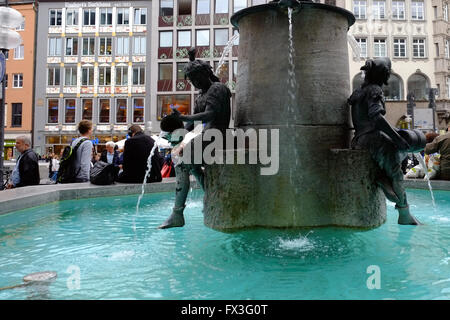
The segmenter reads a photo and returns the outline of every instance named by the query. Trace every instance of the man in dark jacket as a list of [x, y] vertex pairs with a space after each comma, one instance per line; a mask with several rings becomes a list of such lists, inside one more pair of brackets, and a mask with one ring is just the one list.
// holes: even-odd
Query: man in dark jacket
[[119, 152], [115, 150], [115, 143], [109, 140], [106, 144], [106, 149], [102, 151], [101, 155], [100, 160], [107, 163], [112, 164], [116, 167], [119, 167]]
[[[130, 128], [128, 133], [131, 138], [127, 139], [124, 146], [123, 161], [123, 172], [119, 175], [118, 180], [119, 182], [130, 183], [141, 183], [144, 181], [144, 177], [147, 170], [147, 161], [155, 142], [152, 138], [144, 134], [140, 126], [138, 125], [132, 125]], [[157, 150], [155, 148], [151, 163], [152, 166], [150, 175], [147, 178], [147, 182], [158, 182], [162, 181], [161, 170], [161, 164], [162, 160]]]
[[17, 160], [16, 165], [12, 173], [10, 181], [7, 186], [8, 189], [26, 186], [31, 185], [38, 185], [40, 181], [39, 170], [38, 157], [36, 153], [31, 149], [31, 143], [30, 139], [26, 136], [20, 136], [16, 138], [16, 142], [15, 146], [17, 150], [21, 153]]

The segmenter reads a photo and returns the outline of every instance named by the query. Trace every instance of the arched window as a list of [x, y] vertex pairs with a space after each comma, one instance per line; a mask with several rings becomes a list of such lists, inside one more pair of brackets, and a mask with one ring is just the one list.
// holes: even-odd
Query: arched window
[[427, 100], [428, 96], [427, 89], [430, 87], [428, 79], [422, 74], [418, 73], [414, 73], [416, 74], [411, 75], [409, 79], [408, 80], [408, 93], [413, 93], [415, 97], [415, 100]]
[[352, 83], [352, 87], [353, 91], [359, 88], [362, 84], [364, 80], [362, 72], [360, 72], [354, 76]]
[[403, 87], [401, 78], [395, 74], [391, 74], [391, 75], [388, 81], [388, 85], [383, 85], [383, 90], [386, 100], [402, 100], [403, 98]]

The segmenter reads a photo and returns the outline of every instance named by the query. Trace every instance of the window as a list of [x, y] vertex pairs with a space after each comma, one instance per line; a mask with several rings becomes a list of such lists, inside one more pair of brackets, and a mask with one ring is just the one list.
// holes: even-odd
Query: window
[[81, 69], [82, 73], [82, 77], [81, 84], [84, 86], [92, 86], [94, 83], [94, 68], [92, 67], [84, 67]]
[[48, 47], [48, 55], [51, 56], [60, 56], [61, 54], [62, 39], [60, 38], [49, 38]]
[[65, 81], [65, 86], [76, 86], [77, 84], [77, 67], [66, 67], [65, 70], [65, 77], [64, 75]]
[[13, 77], [13, 88], [22, 88], [23, 86], [23, 74], [14, 74]]
[[232, 69], [233, 75], [233, 80], [236, 81], [237, 77], [238, 66], [238, 62], [237, 60], [233, 60], [232, 62], [233, 70]]
[[387, 55], [386, 44], [386, 40], [384, 39], [375, 39], [374, 42], [374, 57], [386, 57]]
[[112, 24], [112, 8], [100, 8], [100, 25], [103, 26], [111, 26]]
[[450, 59], [450, 45], [449, 40], [445, 40], [445, 57], [448, 59]]
[[16, 31], [23, 31], [25, 28], [25, 19], [23, 16], [24, 20], [21, 24], [21, 25], [15, 28]]
[[215, 0], [215, 13], [217, 14], [224, 13], [228, 13], [228, 0]]
[[95, 26], [95, 23], [96, 9], [92, 8], [88, 9], [84, 9], [83, 12], [83, 25], [86, 26]]
[[[185, 74], [184, 69], [187, 65], [187, 63], [177, 63], [177, 80], [184, 80], [184, 78]], [[161, 64], [160, 66], [160, 78], [161, 76]], [[172, 66], [170, 63], [170, 68], [172, 68]]]
[[74, 99], [65, 99], [65, 108], [64, 119], [64, 123], [75, 123], [76, 107], [76, 100]]
[[209, 14], [210, 12], [210, 0], [197, 0], [196, 13], [197, 15], [204, 14]]
[[209, 46], [210, 42], [209, 35], [209, 29], [205, 30], [196, 30], [196, 46]]
[[[159, 80], [172, 80], [172, 63], [160, 63], [159, 66]], [[184, 75], [183, 73], [183, 77], [184, 79]]]
[[373, 14], [375, 19], [384, 19], [385, 17], [385, 5], [386, 5], [385, 1], [374, 0], [372, 4]]
[[191, 0], [178, 0], [178, 14], [179, 16], [186, 15], [191, 15], [191, 8], [192, 4]]
[[427, 89], [429, 88], [429, 84], [427, 79], [426, 79], [424, 75], [418, 73], [414, 73], [408, 80], [408, 92], [414, 94], [415, 99], [418, 100], [427, 100]]
[[353, 12], [355, 16], [356, 19], [366, 19], [366, 5], [367, 5], [365, 0], [354, 0], [353, 3]]
[[78, 26], [78, 9], [67, 9], [66, 12], [66, 25], [69, 26]]
[[49, 12], [49, 26], [61, 26], [62, 24], [62, 10], [60, 9], [50, 9]]
[[412, 1], [411, 6], [412, 19], [417, 20], [423, 20], [424, 18], [424, 5], [423, 1]]
[[233, 3], [233, 13], [237, 12], [238, 11], [247, 7], [247, 0], [234, 0]]
[[133, 77], [132, 82], [133, 80], [133, 85], [144, 85], [145, 83], [145, 67], [141, 66], [143, 67], [133, 67]]
[[253, 6], [257, 5], [261, 5], [266, 4], [266, 0], [252, 0], [252, 4]]
[[134, 41], [133, 54], [138, 55], [145, 55], [146, 53], [146, 37], [144, 36], [140, 36], [138, 37], [133, 37]]
[[405, 2], [403, 1], [393, 1], [392, 4], [392, 18], [398, 20], [406, 19], [405, 18]]
[[159, 37], [160, 42], [159, 47], [172, 47], [172, 40], [173, 36], [172, 31], [161, 31], [159, 35], [160, 35], [160, 39]]
[[355, 38], [356, 42], [359, 44], [360, 50], [360, 57], [362, 58], [366, 58], [367, 56], [367, 39], [365, 38]]
[[128, 67], [126, 66], [124, 67], [116, 67], [115, 71], [116, 73], [116, 85], [127, 85], [128, 83]]
[[22, 125], [22, 103], [12, 103], [11, 125], [13, 127], [21, 127]]
[[111, 84], [111, 67], [99, 67], [99, 85], [102, 86], [106, 86]]
[[102, 56], [110, 56], [112, 53], [112, 38], [110, 37], [102, 37], [101, 39], [100, 37], [99, 55]]
[[144, 98], [134, 98], [133, 101], [133, 122], [138, 123], [144, 122], [144, 106], [145, 106], [144, 102]]
[[120, 25], [124, 25], [129, 24], [129, 8], [117, 8], [117, 24]]
[[59, 86], [60, 84], [60, 68], [58, 67], [56, 68], [49, 68], [48, 71], [48, 83], [47, 81], [48, 86]]
[[228, 40], [228, 29], [214, 29], [214, 45], [217, 46], [223, 46], [227, 44]]
[[440, 52], [439, 47], [439, 43], [435, 43], [436, 57], [439, 57], [440, 53], [439, 50]]
[[174, 107], [183, 114], [186, 115], [190, 114], [191, 110], [191, 105], [190, 107], [191, 99], [191, 95], [161, 95], [157, 97], [158, 117], [158, 121], [165, 115], [171, 114], [172, 110], [171, 107]]
[[135, 8], [134, 11], [134, 24], [137, 25], [146, 25], [147, 8]]
[[47, 113], [48, 111], [48, 120], [47, 118], [48, 123], [58, 123], [59, 104], [59, 100], [57, 99], [49, 99], [48, 102]]
[[14, 59], [24, 59], [24, 46], [22, 45], [19, 46], [14, 49]]
[[172, 16], [173, 14], [173, 0], [161, 0], [160, 3], [160, 16]]
[[383, 85], [383, 92], [386, 99], [387, 100], [402, 100], [403, 98], [403, 93], [402, 80], [397, 75], [393, 74], [391, 74], [389, 79], [388, 81], [388, 85]]
[[425, 39], [413, 39], [413, 57], [416, 58], [423, 58], [426, 56], [425, 51]]
[[447, 86], [447, 98], [450, 99], [450, 77], [448, 77], [446, 82]]
[[67, 38], [66, 41], [66, 50], [65, 55], [68, 56], [73, 56], [78, 55], [78, 38]]
[[129, 37], [117, 37], [116, 55], [129, 55]]
[[178, 47], [190, 47], [191, 45], [191, 31], [178, 31]]
[[109, 123], [110, 119], [110, 100], [108, 99], [99, 99], [99, 123]]
[[406, 40], [404, 39], [394, 39], [394, 57], [401, 58], [407, 57], [406, 56]]
[[116, 102], [116, 123], [126, 123], [127, 121], [127, 99], [117, 99]]
[[83, 56], [91, 56], [95, 55], [95, 38], [91, 37], [89, 38], [82, 38], [82, 42], [83, 46], [82, 53]]
[[92, 122], [93, 108], [93, 100], [91, 99], [82, 99], [82, 120], [91, 120]]
[[443, 14], [444, 20], [448, 22], [449, 21], [448, 18], [448, 5], [446, 2], [443, 6]]

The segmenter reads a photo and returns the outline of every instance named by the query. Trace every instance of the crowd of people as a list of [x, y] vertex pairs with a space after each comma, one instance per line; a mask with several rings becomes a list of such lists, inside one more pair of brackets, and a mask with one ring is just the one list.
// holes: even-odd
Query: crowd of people
[[[73, 140], [70, 146], [73, 153], [74, 153], [73, 160], [76, 171], [72, 181], [65, 181], [76, 183], [90, 181], [91, 168], [99, 161], [112, 165], [115, 169], [115, 181], [127, 183], [142, 183], [147, 169], [147, 160], [154, 145], [155, 141], [149, 136], [145, 134], [139, 125], [132, 125], [129, 129], [128, 134], [129, 138], [125, 142], [124, 147], [121, 151], [113, 141], [107, 141], [105, 150], [98, 155], [95, 151], [94, 146], [90, 138], [93, 126], [91, 121], [83, 120], [78, 125], [79, 137]], [[40, 157], [31, 149], [31, 140], [26, 136], [21, 136], [16, 139], [16, 149], [20, 154], [17, 159], [15, 167], [7, 184], [6, 188], [8, 189], [32, 185], [38, 185], [40, 181], [39, 166], [38, 162]], [[40, 159], [49, 161], [49, 179], [54, 182], [58, 181], [58, 177], [61, 172], [59, 170], [64, 158], [64, 149], [59, 155], [52, 153]], [[147, 179], [147, 182], [158, 182], [162, 181], [161, 171], [164, 161], [159, 152], [155, 152], [152, 158], [152, 169]]]

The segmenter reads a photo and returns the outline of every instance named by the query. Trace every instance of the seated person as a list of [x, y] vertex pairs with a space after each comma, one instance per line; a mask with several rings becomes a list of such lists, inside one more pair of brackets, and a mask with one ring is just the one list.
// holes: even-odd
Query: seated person
[[20, 187], [32, 185], [38, 185], [40, 181], [38, 158], [37, 154], [31, 149], [31, 143], [30, 139], [26, 136], [20, 136], [16, 138], [16, 142], [15, 146], [17, 150], [21, 153], [17, 160], [16, 165], [12, 173], [11, 178], [7, 186], [7, 189], [15, 188]]
[[[122, 168], [123, 170], [118, 177], [118, 182], [129, 183], [143, 183], [147, 168], [147, 161], [155, 142], [152, 138], [144, 134], [141, 127], [138, 125], [132, 125], [129, 129], [128, 135], [131, 137], [126, 140], [124, 147]], [[159, 155], [156, 149], [151, 160], [151, 172], [147, 178], [147, 182], [158, 182], [162, 181], [161, 170], [161, 164], [162, 160]]]
[[106, 149], [102, 151], [100, 158], [100, 160], [109, 164], [113, 164], [116, 167], [120, 166], [119, 165], [119, 153], [115, 148], [115, 143], [112, 141], [108, 141], [106, 144]]

